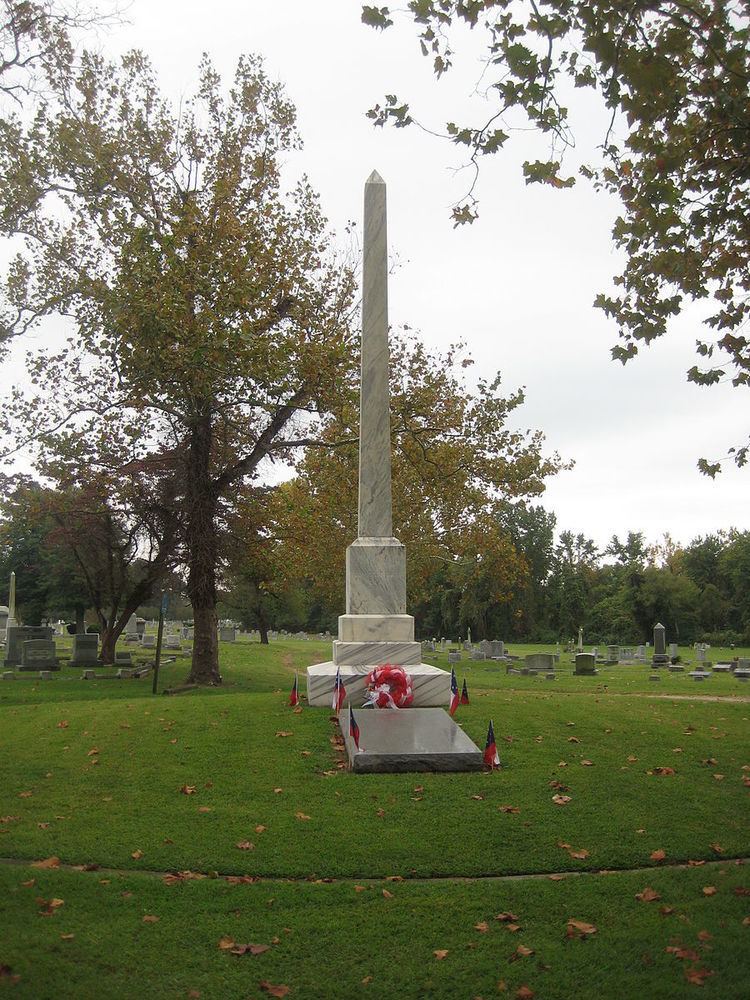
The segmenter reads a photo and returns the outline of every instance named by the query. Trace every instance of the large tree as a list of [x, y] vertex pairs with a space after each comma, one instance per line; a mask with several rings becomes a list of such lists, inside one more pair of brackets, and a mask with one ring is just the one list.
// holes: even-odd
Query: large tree
[[[478, 122], [445, 122], [444, 136], [466, 151], [475, 174], [468, 196], [452, 209], [456, 225], [476, 218], [476, 181], [481, 160], [512, 145], [513, 133], [533, 127], [549, 139], [548, 158], [522, 164], [526, 182], [569, 188], [576, 178], [562, 175], [566, 150], [573, 144], [575, 122], [567, 107], [572, 88], [595, 88], [611, 117], [593, 161], [580, 172], [621, 199], [622, 212], [613, 229], [614, 243], [624, 251], [626, 262], [615, 295], [599, 294], [595, 304], [617, 323], [621, 340], [611, 354], [624, 363], [636, 355], [640, 346], [662, 336], [687, 299], [714, 299], [706, 311], [707, 334], [701, 334], [696, 347], [701, 360], [686, 373], [690, 381], [706, 385], [730, 379], [735, 386], [750, 386], [750, 344], [745, 331], [750, 314], [750, 205], [750, 9], [744, 0], [645, 0], [636, 4], [628, 0], [410, 0], [400, 14], [417, 26], [422, 54], [430, 59], [437, 78], [450, 71], [462, 43], [457, 29], [468, 25], [486, 44], [480, 91], [488, 97]], [[378, 123], [404, 127], [416, 121], [409, 104], [392, 94], [368, 113]], [[394, 23], [390, 7], [363, 6], [363, 21], [384, 30]], [[728, 452], [739, 467], [747, 463], [749, 446], [745, 440]], [[719, 462], [700, 459], [699, 468], [711, 476], [720, 471]]]
[[219, 684], [216, 607], [219, 543], [238, 487], [257, 478], [269, 461], [285, 459], [308, 438], [319, 414], [328, 411], [354, 373], [349, 316], [353, 284], [351, 272], [332, 258], [326, 226], [315, 195], [304, 179], [289, 190], [282, 181], [282, 160], [300, 145], [292, 106], [255, 57], [242, 58], [228, 93], [207, 59], [202, 62], [197, 92], [176, 113], [161, 96], [146, 57], [131, 51], [118, 65], [86, 52], [78, 69], [50, 73], [55, 103], [43, 103], [29, 129], [10, 133], [0, 151], [1, 227], [21, 245], [4, 285], [3, 332], [7, 338], [49, 316], [67, 315], [71, 337], [29, 358], [28, 369], [36, 391], [17, 390], [4, 416], [7, 430], [49, 460], [66, 453], [114, 473], [140, 462], [171, 470], [175, 508], [181, 517], [188, 594], [196, 623], [191, 682]]

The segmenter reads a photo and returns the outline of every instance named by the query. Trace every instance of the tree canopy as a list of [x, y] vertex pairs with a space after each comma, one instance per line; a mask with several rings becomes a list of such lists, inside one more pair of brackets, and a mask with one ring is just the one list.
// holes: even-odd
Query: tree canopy
[[[411, 0], [399, 14], [416, 25], [422, 54], [431, 60], [436, 77], [447, 75], [461, 51], [459, 28], [467, 26], [482, 36], [486, 47], [481, 86], [489, 107], [481, 122], [445, 122], [444, 136], [467, 152], [475, 177], [467, 197], [453, 208], [454, 224], [470, 223], [477, 215], [476, 182], [481, 161], [512, 146], [513, 133], [533, 127], [550, 140], [547, 159], [523, 162], [525, 181], [569, 188], [576, 178], [564, 175], [565, 156], [574, 142], [574, 116], [569, 109], [574, 88], [594, 88], [611, 116], [594, 161], [579, 168], [582, 175], [619, 198], [623, 209], [613, 228], [614, 243], [625, 253], [625, 268], [615, 279], [617, 295], [599, 294], [594, 303], [618, 324], [620, 340], [611, 355], [625, 364], [640, 348], [664, 334], [687, 300], [707, 300], [705, 321], [708, 331], [697, 339], [699, 362], [686, 373], [689, 380], [706, 386], [730, 379], [734, 386], [750, 386], [750, 343], [744, 332], [750, 313], [750, 239], [748, 194], [750, 178], [750, 8], [740, 0], [696, 0], [689, 2], [576, 2], [557, 0]], [[368, 113], [376, 123], [405, 127], [417, 121], [409, 104], [392, 93]], [[392, 27], [397, 16], [389, 7], [365, 5], [361, 18], [380, 30]], [[745, 441], [728, 450], [738, 467], [747, 464], [749, 445]], [[698, 468], [713, 477], [721, 469], [720, 462], [701, 459]]]

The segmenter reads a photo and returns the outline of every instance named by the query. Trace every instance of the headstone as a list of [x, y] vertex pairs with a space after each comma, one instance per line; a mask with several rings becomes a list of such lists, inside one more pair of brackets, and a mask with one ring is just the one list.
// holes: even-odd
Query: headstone
[[487, 657], [492, 656], [492, 643], [484, 638], [479, 644], [479, 650]]
[[91, 669], [85, 669], [82, 674], [81, 679], [84, 680], [96, 680], [96, 674], [95, 670]]
[[115, 650], [114, 661], [115, 666], [119, 665], [124, 666], [130, 666], [132, 663], [132, 655], [130, 651], [123, 651]]
[[670, 658], [674, 658], [678, 656], [678, 647], [677, 643], [669, 643], [669, 654]]
[[26, 641], [39, 639], [52, 640], [53, 629], [46, 626], [26, 626], [10, 625], [7, 629], [4, 662], [5, 666], [20, 666], [22, 657], [22, 644]]
[[9, 611], [8, 607], [4, 606], [0, 606], [0, 632], [4, 634], [7, 627], [7, 623], [9, 615]]
[[479, 661], [484, 661], [486, 658], [486, 654], [479, 649], [472, 650], [472, 660]]
[[706, 661], [706, 651], [705, 646], [699, 644], [696, 649], [697, 662], [701, 663]]
[[531, 672], [553, 672], [555, 667], [554, 654], [548, 653], [535, 653], [524, 656], [524, 666]]
[[142, 648], [155, 648], [157, 643], [157, 637], [152, 634], [146, 634], [144, 633], [142, 637]]
[[176, 636], [167, 636], [164, 643], [166, 649], [179, 650], [182, 648], [180, 639]]
[[117, 670], [116, 675], [117, 679], [131, 679], [135, 676], [135, 671], [129, 668], [123, 667]]
[[125, 627], [124, 631], [128, 634], [137, 634], [138, 630], [137, 625], [137, 616], [133, 613], [128, 620]]
[[505, 657], [505, 652], [504, 641], [494, 640], [490, 642], [491, 648], [490, 654], [492, 658], [496, 658]]
[[652, 658], [652, 665], [655, 667], [666, 665], [669, 661], [669, 657], [666, 652], [665, 636], [666, 632], [665, 628], [662, 624], [658, 623], [654, 627], [653, 633], [654, 641], [654, 652]]
[[713, 673], [729, 673], [731, 670], [731, 663], [723, 661], [720, 661], [713, 665]]
[[575, 657], [575, 669], [574, 671], [576, 675], [596, 675], [596, 658], [594, 654], [590, 653], [578, 653]]
[[136, 620], [136, 631], [141, 637], [145, 635], [145, 630], [146, 624], [145, 619], [137, 617]]
[[7, 671], [3, 671], [2, 678], [4, 681], [13, 680], [15, 679], [15, 672], [11, 670]]
[[432, 708], [411, 708], [407, 710], [389, 709], [367, 710], [355, 712], [355, 720], [359, 728], [359, 739], [361, 750], [357, 751], [349, 732], [348, 713], [341, 712], [339, 722], [353, 772], [372, 773], [377, 772], [476, 771], [483, 770], [483, 753], [444, 710]]
[[639, 661], [645, 662], [646, 654], [645, 646], [642, 644], [638, 646], [636, 656]]
[[463, 649], [467, 651], [471, 651], [472, 649], [472, 644], [470, 640], [465, 640], [463, 643]]
[[448, 652], [448, 664], [454, 664], [460, 662], [462, 657], [460, 652]]
[[652, 674], [649, 676], [649, 680], [652, 681], [660, 682], [661, 678], [659, 674]]
[[223, 626], [219, 630], [219, 641], [224, 642], [236, 642], [236, 628]]
[[76, 634], [73, 638], [73, 646], [70, 664], [73, 666], [85, 666], [98, 664], [98, 646], [99, 636], [95, 633], [89, 634]]
[[23, 641], [22, 646], [20, 671], [38, 670], [59, 670], [59, 664], [57, 659], [55, 643], [52, 639], [34, 639]]
[[616, 665], [619, 661], [619, 646], [615, 645], [607, 645], [607, 663], [611, 665]]
[[53, 672], [49, 670], [39, 670], [39, 680], [53, 680]]

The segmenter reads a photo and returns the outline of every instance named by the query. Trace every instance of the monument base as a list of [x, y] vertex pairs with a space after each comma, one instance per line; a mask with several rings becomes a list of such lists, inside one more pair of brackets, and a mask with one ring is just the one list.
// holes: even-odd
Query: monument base
[[[308, 703], [312, 706], [331, 707], [337, 669], [346, 688], [346, 705], [351, 704], [355, 707], [361, 707], [366, 697], [365, 686], [365, 677], [378, 663], [367, 665], [338, 665], [331, 661], [313, 665], [307, 668], [307, 691]], [[419, 663], [404, 668], [411, 677], [414, 696], [413, 708], [428, 707], [443, 707], [450, 703], [450, 673], [429, 664]]]
[[419, 708], [409, 710], [387, 709], [365, 709], [356, 713], [356, 721], [359, 728], [359, 751], [349, 733], [349, 713], [342, 711], [338, 718], [352, 770], [357, 773], [450, 772], [483, 770], [483, 753], [443, 709]]

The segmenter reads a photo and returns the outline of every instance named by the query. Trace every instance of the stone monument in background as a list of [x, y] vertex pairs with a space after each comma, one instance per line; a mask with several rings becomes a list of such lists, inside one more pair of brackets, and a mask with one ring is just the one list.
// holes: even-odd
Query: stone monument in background
[[401, 666], [411, 675], [415, 706], [446, 706], [450, 698], [450, 675], [441, 669], [421, 662], [421, 643], [414, 641], [414, 618], [406, 613], [406, 549], [393, 534], [392, 505], [387, 287], [388, 280], [385, 181], [374, 171], [365, 184], [359, 454], [358, 536], [346, 551], [346, 613], [339, 617], [338, 639], [333, 642], [333, 660], [307, 668], [308, 701], [312, 705], [330, 705], [337, 669], [346, 686], [348, 701], [361, 706], [365, 696], [365, 677], [373, 667], [388, 663]]

